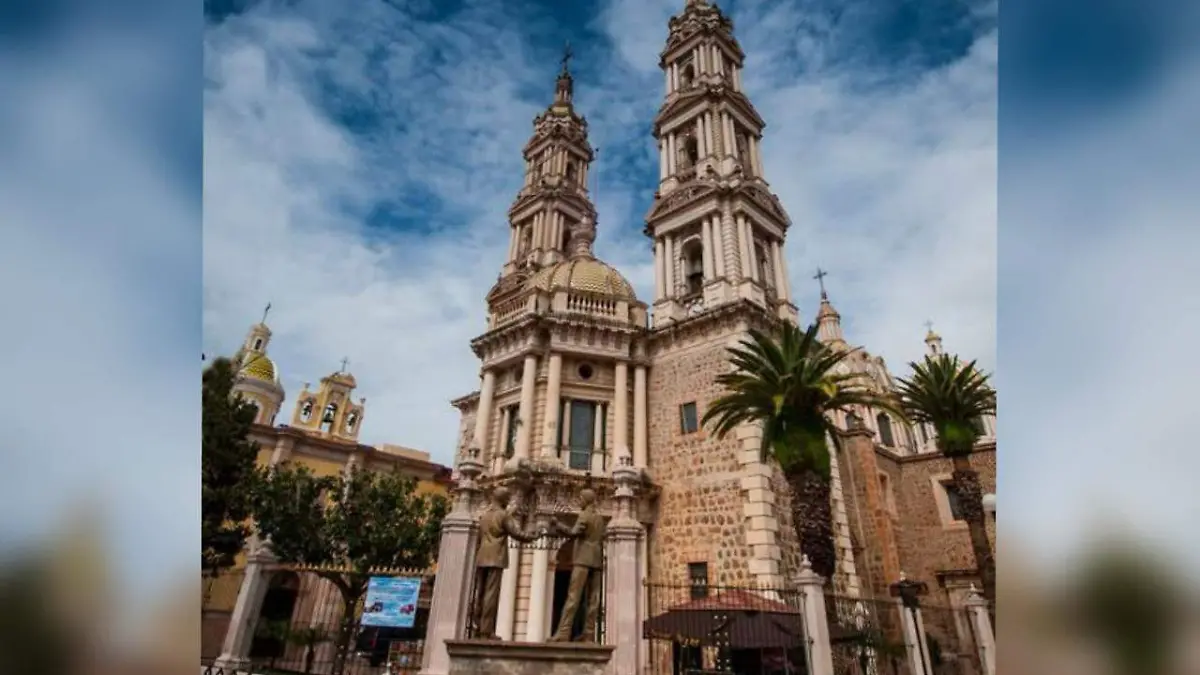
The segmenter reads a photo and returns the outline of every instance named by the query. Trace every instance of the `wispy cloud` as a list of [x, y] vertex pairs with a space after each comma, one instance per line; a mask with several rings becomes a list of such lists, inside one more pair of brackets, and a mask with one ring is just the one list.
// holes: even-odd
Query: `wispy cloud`
[[[475, 388], [478, 366], [466, 343], [484, 329], [484, 295], [496, 278], [508, 242], [505, 214], [522, 179], [520, 150], [551, 95], [556, 49], [565, 34], [585, 36], [577, 46], [577, 101], [600, 151], [595, 173], [601, 233], [597, 252], [630, 278], [644, 298], [653, 289], [650, 244], [640, 233], [658, 175], [649, 124], [662, 99], [662, 76], [656, 64], [666, 36], [666, 20], [683, 2], [611, 0], [586, 17], [554, 19], [543, 9], [468, 1], [442, 17], [383, 3], [353, 9], [313, 2], [253, 9], [208, 28], [206, 43], [205, 349], [230, 352], [265, 301], [273, 302], [274, 353], [289, 393], [333, 370], [346, 354], [368, 400], [364, 441], [411, 444], [449, 462], [458, 418], [446, 401]], [[921, 353], [922, 322], [932, 318], [951, 346], [994, 366], [995, 258], [995, 32], [970, 33], [962, 52], [932, 64], [908, 58], [896, 70], [813, 56], [841, 34], [822, 6], [775, 2], [735, 7], [733, 17], [747, 57], [746, 89], [769, 123], [764, 153], [768, 178], [794, 219], [787, 253], [802, 317], [815, 310], [813, 267], [830, 269], [829, 289], [847, 321], [850, 337], [898, 366]]]

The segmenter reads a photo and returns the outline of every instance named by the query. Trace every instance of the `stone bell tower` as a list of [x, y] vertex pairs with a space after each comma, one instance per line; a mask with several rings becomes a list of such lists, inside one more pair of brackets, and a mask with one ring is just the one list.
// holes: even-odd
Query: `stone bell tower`
[[669, 579], [693, 577], [701, 570], [715, 583], [779, 583], [800, 567], [798, 547], [790, 521], [789, 494], [777, 469], [760, 461], [761, 430], [749, 426], [720, 441], [699, 424], [710, 402], [722, 393], [714, 380], [729, 368], [726, 348], [739, 342], [751, 328], [767, 329], [781, 320], [796, 321], [782, 249], [790, 221], [765, 179], [760, 148], [765, 123], [741, 88], [744, 54], [734, 37], [732, 21], [717, 7], [702, 0], [688, 0], [682, 12], [669, 20], [669, 36], [659, 62], [664, 74], [664, 101], [652, 127], [660, 155], [659, 190], [646, 219], [645, 233], [653, 240], [656, 279], [650, 354], [650, 473], [661, 488], [657, 523], [651, 536], [650, 575]]

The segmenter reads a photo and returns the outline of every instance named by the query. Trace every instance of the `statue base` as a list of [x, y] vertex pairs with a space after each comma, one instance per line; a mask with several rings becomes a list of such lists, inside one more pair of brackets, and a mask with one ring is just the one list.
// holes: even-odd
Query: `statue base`
[[573, 642], [537, 643], [473, 640], [447, 640], [445, 644], [450, 660], [449, 675], [605, 675], [615, 646]]

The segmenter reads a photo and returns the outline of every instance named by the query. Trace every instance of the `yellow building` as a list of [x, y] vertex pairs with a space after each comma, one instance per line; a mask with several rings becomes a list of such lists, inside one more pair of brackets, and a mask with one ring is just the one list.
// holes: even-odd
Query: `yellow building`
[[[250, 436], [259, 446], [258, 464], [265, 467], [287, 462], [303, 464], [320, 476], [334, 476], [356, 467], [379, 471], [397, 470], [418, 480], [419, 492], [449, 494], [451, 469], [431, 461], [428, 453], [396, 445], [367, 446], [357, 441], [364, 417], [366, 399], [353, 400], [356, 379], [343, 368], [322, 378], [314, 391], [307, 383], [295, 399], [290, 424], [274, 424], [285, 398], [278, 367], [267, 354], [272, 332], [264, 322], [250, 327], [244, 342], [233, 358], [238, 370], [234, 391], [259, 409]], [[240, 660], [264, 649], [260, 638], [256, 646], [254, 632], [260, 620], [285, 621], [293, 625], [320, 625], [336, 622], [333, 612], [340, 610], [336, 588], [313, 574], [299, 574], [242, 553], [234, 567], [214, 580], [204, 580], [202, 657], [207, 660], [220, 656]], [[329, 643], [317, 647], [318, 661], [329, 661]]]

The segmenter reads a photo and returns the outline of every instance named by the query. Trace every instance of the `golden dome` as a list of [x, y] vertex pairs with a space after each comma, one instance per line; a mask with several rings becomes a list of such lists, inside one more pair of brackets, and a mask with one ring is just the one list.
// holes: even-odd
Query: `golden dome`
[[242, 377], [274, 383], [278, 384], [277, 370], [275, 365], [271, 359], [264, 354], [260, 353], [251, 353], [246, 359], [238, 373]]
[[527, 288], [547, 291], [564, 290], [596, 294], [632, 301], [636, 299], [632, 286], [617, 270], [594, 258], [588, 257], [575, 257], [538, 271], [526, 283]]

